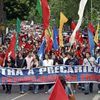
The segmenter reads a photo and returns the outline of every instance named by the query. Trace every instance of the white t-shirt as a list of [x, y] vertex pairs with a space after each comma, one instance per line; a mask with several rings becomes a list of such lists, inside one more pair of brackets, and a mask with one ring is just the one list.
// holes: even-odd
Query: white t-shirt
[[47, 59], [49, 60], [43, 60], [43, 66], [52, 66], [53, 64], [53, 60], [51, 59]]
[[30, 69], [33, 64], [32, 62], [33, 58], [34, 57], [28, 57], [28, 55], [25, 59], [27, 64], [27, 69]]
[[86, 67], [88, 67], [88, 71], [91, 71], [94, 66], [95, 68], [95, 58], [94, 57], [90, 57], [90, 58], [87, 59], [87, 58], [84, 59], [83, 64], [83, 65], [86, 71]]
[[[94, 66], [95, 60], [95, 58], [94, 57], [91, 57], [87, 59], [86, 57], [83, 62], [83, 66], [91, 66], [91, 65]], [[88, 62], [88, 60], [89, 60], [89, 61]], [[92, 64], [90, 64], [90, 63], [91, 63]]]
[[63, 57], [63, 64], [65, 64], [65, 63], [68, 58], [69, 57], [65, 57], [64, 59]]

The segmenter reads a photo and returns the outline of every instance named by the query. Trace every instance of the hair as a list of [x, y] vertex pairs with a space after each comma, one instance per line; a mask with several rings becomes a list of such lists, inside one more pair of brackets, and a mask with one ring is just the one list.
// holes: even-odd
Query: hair
[[63, 76], [59, 76], [60, 82], [61, 80], [62, 85], [64, 88], [65, 90], [66, 84], [67, 86], [65, 79], [65, 77]]

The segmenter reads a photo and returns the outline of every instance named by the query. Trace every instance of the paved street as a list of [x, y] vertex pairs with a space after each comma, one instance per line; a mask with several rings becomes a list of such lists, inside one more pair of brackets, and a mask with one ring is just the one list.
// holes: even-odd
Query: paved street
[[[26, 93], [21, 95], [19, 92], [19, 87], [17, 86], [13, 86], [13, 89], [11, 94], [6, 94], [3, 90], [2, 92], [2, 87], [0, 87], [0, 100], [48, 100], [48, 98], [50, 94], [38, 93], [40, 94], [34, 94], [30, 91], [29, 91]], [[97, 94], [97, 85], [95, 85], [94, 88], [94, 93], [88, 95], [84, 95], [81, 91], [78, 90], [76, 94], [75, 93], [76, 99], [77, 100], [100, 100], [100, 95], [100, 94]], [[95, 99], [98, 97], [99, 99]]]

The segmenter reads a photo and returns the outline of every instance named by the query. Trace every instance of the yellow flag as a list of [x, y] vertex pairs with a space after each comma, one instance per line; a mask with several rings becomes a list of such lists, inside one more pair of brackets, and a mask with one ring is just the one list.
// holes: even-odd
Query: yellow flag
[[60, 47], [64, 47], [63, 40], [62, 30], [63, 28], [64, 22], [65, 24], [68, 20], [62, 12], [60, 12], [60, 21], [59, 34], [59, 45]]
[[98, 43], [99, 38], [98, 40], [99, 36], [98, 38], [99, 26], [100, 28], [99, 24], [100, 23], [98, 23], [96, 32], [94, 38], [95, 43], [98, 44]]

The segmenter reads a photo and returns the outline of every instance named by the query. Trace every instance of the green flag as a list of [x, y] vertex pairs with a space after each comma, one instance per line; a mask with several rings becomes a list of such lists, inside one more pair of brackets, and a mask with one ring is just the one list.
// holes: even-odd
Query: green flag
[[21, 22], [19, 18], [17, 18], [16, 25], [16, 52], [18, 50], [19, 46], [19, 34], [21, 31], [21, 25], [20, 27], [21, 23]]
[[21, 32], [21, 30], [20, 26], [21, 22], [19, 18], [17, 18], [16, 27], [16, 32], [19, 33]]
[[42, 17], [42, 9], [41, 4], [41, 0], [37, 0], [37, 4], [36, 8], [41, 17]]

